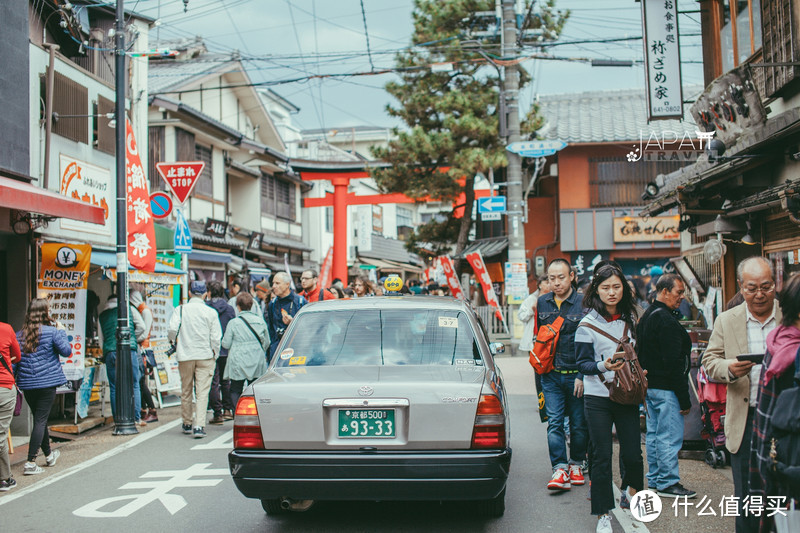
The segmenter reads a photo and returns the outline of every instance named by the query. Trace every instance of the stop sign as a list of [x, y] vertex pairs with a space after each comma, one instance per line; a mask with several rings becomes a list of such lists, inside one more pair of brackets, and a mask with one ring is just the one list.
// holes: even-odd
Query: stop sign
[[192, 191], [198, 179], [204, 168], [205, 163], [201, 161], [192, 161], [188, 162], [181, 162], [169, 163], [161, 162], [156, 164], [157, 170], [174, 194], [180, 203], [184, 203]]

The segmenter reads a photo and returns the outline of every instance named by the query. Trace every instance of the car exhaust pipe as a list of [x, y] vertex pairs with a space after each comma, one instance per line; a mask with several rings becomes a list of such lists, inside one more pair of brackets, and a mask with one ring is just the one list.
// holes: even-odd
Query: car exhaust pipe
[[297, 500], [290, 498], [282, 498], [280, 503], [281, 509], [296, 512], [304, 512], [310, 509], [314, 504], [314, 500]]

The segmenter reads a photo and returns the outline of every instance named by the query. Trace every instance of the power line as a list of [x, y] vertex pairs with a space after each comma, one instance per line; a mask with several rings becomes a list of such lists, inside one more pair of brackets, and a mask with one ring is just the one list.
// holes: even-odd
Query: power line
[[364, 32], [366, 40], [367, 52], [371, 69], [374, 70], [375, 68], [373, 63], [370, 45], [369, 35], [363, 0], [360, 0], [361, 11], [363, 22], [364, 28]]

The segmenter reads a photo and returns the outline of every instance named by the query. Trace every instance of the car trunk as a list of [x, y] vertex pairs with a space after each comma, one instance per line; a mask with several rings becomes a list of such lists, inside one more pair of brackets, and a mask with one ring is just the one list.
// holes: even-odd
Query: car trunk
[[346, 450], [368, 449], [383, 450], [449, 450], [470, 448], [475, 415], [484, 379], [485, 366], [464, 363], [455, 365], [405, 366], [324, 366], [273, 369], [253, 386], [265, 448], [273, 450]]

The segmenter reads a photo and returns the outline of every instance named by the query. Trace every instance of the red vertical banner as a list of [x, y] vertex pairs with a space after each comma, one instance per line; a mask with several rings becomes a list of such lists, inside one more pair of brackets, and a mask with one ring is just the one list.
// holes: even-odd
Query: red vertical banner
[[466, 257], [473, 269], [475, 274], [478, 278], [483, 289], [485, 298], [488, 304], [495, 308], [495, 314], [507, 330], [507, 326], [501, 311], [500, 311], [498, 299], [492, 286], [492, 281], [489, 275], [480, 251], [477, 251], [466, 255]]
[[126, 174], [127, 192], [126, 196], [127, 222], [127, 249], [129, 262], [136, 269], [151, 272], [155, 272], [156, 250], [155, 234], [150, 203], [148, 182], [140, 158], [137, 145], [130, 121], [126, 119]]
[[333, 256], [333, 247], [329, 247], [329, 249], [325, 257], [320, 270], [319, 277], [319, 286], [321, 290], [327, 289], [330, 286], [332, 278]]
[[439, 259], [448, 284], [451, 290], [452, 296], [457, 299], [465, 299], [463, 292], [456, 273], [454, 267], [452, 260], [446, 256], [440, 256]]

